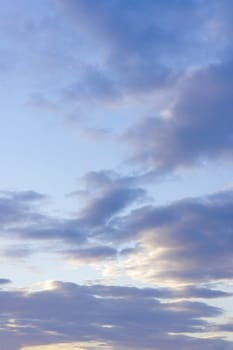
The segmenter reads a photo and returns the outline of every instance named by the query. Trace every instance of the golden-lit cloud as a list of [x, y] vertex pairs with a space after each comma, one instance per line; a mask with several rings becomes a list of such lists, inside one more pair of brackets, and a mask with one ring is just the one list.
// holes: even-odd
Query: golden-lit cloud
[[105, 343], [93, 342], [72, 342], [70, 343], [60, 343], [45, 345], [33, 346], [27, 347], [23, 347], [19, 350], [95, 350], [100, 350], [100, 349], [104, 350], [106, 349], [110, 350], [113, 348]]

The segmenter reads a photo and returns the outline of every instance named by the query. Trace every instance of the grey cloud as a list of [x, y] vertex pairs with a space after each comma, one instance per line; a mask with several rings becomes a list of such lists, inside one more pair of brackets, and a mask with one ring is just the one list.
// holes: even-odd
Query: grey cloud
[[22, 228], [16, 229], [15, 232], [18, 232], [19, 237], [38, 240], [62, 240], [67, 243], [82, 244], [87, 244], [90, 237], [97, 236], [97, 232], [104, 231], [107, 224], [115, 217], [123, 214], [126, 209], [128, 210], [131, 206], [143, 201], [147, 200], [146, 191], [141, 188], [133, 187], [133, 178], [127, 177], [121, 177], [118, 173], [107, 171], [101, 171], [99, 172], [92, 172], [88, 173], [84, 176], [83, 180], [86, 185], [86, 190], [89, 196], [86, 196], [86, 201], [83, 207], [74, 215], [68, 218], [60, 218], [44, 217], [43, 221], [26, 225]]
[[47, 198], [47, 196], [45, 195], [32, 190], [27, 190], [29, 191], [3, 191], [2, 193], [11, 198], [15, 201], [22, 202], [39, 202]]
[[34, 205], [47, 197], [41, 194], [34, 191], [0, 191], [0, 224], [2, 227], [9, 224], [22, 223], [25, 221], [29, 222], [31, 220], [36, 221], [40, 221], [43, 216], [37, 212]]
[[[233, 198], [232, 191], [221, 192], [204, 198], [192, 198], [184, 199], [163, 207], [145, 206], [133, 210], [127, 214], [124, 210], [134, 204], [145, 195], [143, 190], [123, 185], [120, 179], [110, 181], [108, 176], [104, 173], [91, 176], [88, 186], [99, 181], [101, 185], [99, 191], [90, 198], [84, 208], [76, 218], [59, 219], [39, 215], [34, 206], [34, 196], [9, 195], [1, 197], [2, 232], [5, 236], [11, 234], [29, 244], [26, 250], [23, 246], [19, 249], [12, 246], [6, 251], [1, 253], [13, 258], [26, 257], [33, 252], [30, 247], [30, 243], [38, 239], [43, 243], [50, 240], [55, 242], [54, 251], [62, 255], [66, 259], [75, 259], [83, 263], [100, 263], [107, 260], [121, 265], [125, 272], [130, 273], [134, 278], [159, 283], [174, 280], [185, 284], [200, 281], [206, 282], [233, 278], [232, 273], [233, 269], [231, 256], [233, 244], [231, 228], [233, 224], [232, 220]], [[197, 289], [192, 291], [194, 297], [206, 298], [221, 296], [210, 290]], [[129, 250], [124, 251], [121, 247], [122, 243], [133, 244]], [[191, 290], [182, 290], [183, 295], [191, 293]], [[140, 266], [136, 261], [141, 261]], [[64, 248], [60, 244], [65, 244]]]
[[[113, 264], [119, 264], [124, 271], [136, 279], [149, 281], [153, 283], [163, 283], [172, 280], [185, 284], [196, 282], [206, 282], [233, 278], [232, 273], [233, 269], [231, 256], [233, 244], [231, 228], [233, 224], [232, 220], [233, 198], [232, 191], [221, 192], [204, 198], [190, 198], [181, 200], [166, 206], [157, 207], [153, 206], [145, 206], [129, 211], [130, 206], [138, 201], [145, 193], [140, 189], [123, 186], [119, 186], [119, 180], [110, 184], [105, 176], [99, 178], [94, 176], [94, 183], [98, 179], [102, 184], [99, 191], [87, 201], [86, 207], [74, 218], [60, 219], [44, 217], [38, 221], [36, 213], [27, 212], [23, 203], [23, 212], [21, 208], [15, 217], [9, 216], [7, 223], [12, 227], [3, 230], [4, 235], [10, 234], [29, 243], [39, 239], [43, 243], [49, 240], [54, 242], [54, 252], [60, 254], [66, 259], [75, 259], [82, 263], [100, 263], [107, 260]], [[217, 291], [205, 290], [197, 289], [192, 291], [194, 297], [218, 297]], [[17, 257], [33, 252], [30, 250], [11, 250], [7, 253]], [[121, 243], [131, 245], [129, 249], [122, 248]], [[25, 221], [22, 227], [18, 220], [18, 216]], [[191, 291], [182, 291], [183, 295], [188, 295]]]
[[94, 246], [96, 247], [92, 247], [80, 249], [72, 249], [66, 250], [62, 252], [68, 259], [71, 259], [85, 264], [86, 263], [92, 263], [101, 262], [112, 259], [116, 259], [118, 253], [117, 249], [107, 246]]
[[183, 288], [182, 288], [179, 290], [174, 291], [174, 296], [179, 297], [179, 296], [183, 298], [191, 298], [212, 299], [219, 298], [232, 297], [233, 295], [233, 293], [231, 293], [220, 290], [213, 289], [205, 287], [188, 286]]
[[[202, 198], [189, 198], [175, 202], [169, 205], [162, 207], [146, 207], [138, 209], [123, 218], [116, 220], [115, 227], [118, 225], [118, 229], [113, 231], [111, 239], [114, 241], [119, 239], [130, 240], [139, 242], [137, 249], [128, 256], [125, 262], [122, 263], [124, 269], [128, 269], [136, 278], [147, 279], [152, 282], [157, 281], [160, 283], [171, 280], [187, 283], [194, 281], [203, 281], [207, 282], [211, 281], [229, 279], [233, 278], [232, 252], [233, 246], [232, 220], [233, 200], [233, 195], [232, 191], [226, 191]], [[141, 265], [135, 263], [141, 260]]]
[[135, 185], [135, 178], [132, 176], [123, 176], [117, 172], [112, 170], [108, 170], [106, 169], [104, 170], [87, 172], [80, 180], [84, 183], [87, 189], [91, 191], [95, 191], [100, 189], [102, 190], [114, 187], [130, 187], [134, 185]]
[[231, 319], [228, 324], [224, 324], [219, 326], [213, 327], [213, 330], [218, 331], [228, 332], [232, 333], [233, 331], [233, 324], [232, 319]]
[[232, 297], [232, 293], [225, 292], [221, 290], [218, 290], [205, 287], [188, 286], [184, 287], [176, 288], [148, 288], [143, 288], [120, 286], [94, 285], [96, 295], [100, 295], [106, 297], [106, 298], [111, 296], [117, 298], [137, 298], [141, 299], [147, 298], [152, 299], [156, 298], [161, 300], [166, 299], [170, 300], [177, 299], [186, 299], [184, 300], [193, 299], [212, 299], [221, 298]]
[[12, 281], [9, 279], [4, 278], [0, 278], [0, 285], [10, 284]]
[[[179, 333], [188, 332], [192, 333], [201, 332], [207, 332], [214, 325], [201, 319], [205, 317], [213, 318], [221, 313], [220, 309], [203, 303], [193, 302], [184, 302], [162, 303], [154, 298], [147, 298], [147, 291], [137, 289], [138, 293], [127, 291], [126, 287], [118, 298], [117, 287], [108, 287], [108, 293], [106, 297], [105, 286], [79, 286], [73, 283], [50, 282], [49, 288], [44, 290], [27, 292], [26, 290], [0, 291], [0, 303], [2, 314], [0, 321], [2, 329], [0, 337], [3, 342], [7, 336], [5, 344], [9, 350], [16, 350], [23, 346], [82, 341], [100, 341], [118, 348], [128, 349], [137, 348], [169, 350], [172, 342], [174, 350], [190, 348], [200, 350], [205, 346], [215, 350], [220, 349], [220, 344], [224, 347], [232, 344], [220, 339], [201, 339], [183, 336]], [[17, 344], [17, 347], [12, 345], [11, 342]], [[104, 326], [113, 326], [108, 329]]]
[[40, 223], [35, 223], [29, 224], [22, 228], [18, 228], [16, 227], [13, 231], [14, 234], [20, 238], [24, 239], [44, 241], [52, 240], [53, 241], [57, 241], [57, 240], [75, 244], [81, 244], [85, 243], [88, 237], [85, 236], [87, 231], [84, 226], [83, 228], [79, 221], [75, 219], [66, 219], [60, 220], [56, 218], [45, 217], [44, 221]]
[[[6, 237], [15, 237], [26, 240], [29, 243], [36, 239], [42, 242], [42, 243], [52, 239], [54, 242], [61, 241], [65, 243], [79, 245], [88, 244], [89, 239], [98, 231], [103, 230], [106, 224], [114, 217], [122, 213], [132, 205], [146, 199], [146, 191], [140, 188], [135, 188], [130, 184], [131, 179], [121, 177], [117, 173], [103, 172], [90, 173], [86, 175], [84, 181], [86, 182], [87, 190], [91, 192], [91, 195], [87, 197], [84, 206], [76, 214], [66, 218], [53, 216], [41, 212], [44, 196], [38, 193], [32, 191], [18, 192], [2, 192], [0, 195], [0, 206], [1, 210], [0, 219], [0, 224], [2, 231], [2, 235]], [[3, 254], [13, 257], [14, 253], [16, 257], [24, 255], [28, 255], [25, 249], [10, 249]], [[83, 247], [86, 249], [91, 247]]]
[[73, 84], [66, 89], [64, 89], [63, 93], [66, 99], [71, 100], [82, 101], [80, 100], [95, 99], [105, 101], [109, 101], [114, 100], [120, 97], [120, 92], [117, 87], [115, 83], [111, 80], [111, 73], [109, 77], [104, 70], [97, 67], [92, 66], [88, 66], [83, 69], [82, 73], [80, 72], [81, 77], [80, 81]]
[[135, 186], [135, 177], [123, 176], [116, 172], [108, 170], [103, 170], [101, 171], [94, 171], [86, 173], [81, 179], [90, 195], [87, 199], [84, 206], [79, 213], [80, 224], [94, 228], [106, 224], [111, 218], [119, 214], [132, 205], [147, 199], [146, 191], [143, 189]]
[[[84, 72], [80, 82], [68, 88], [69, 94], [79, 97], [83, 95], [100, 99], [112, 99], [122, 97], [126, 94], [144, 94], [172, 83], [176, 80], [182, 70], [191, 62], [200, 62], [206, 55], [206, 40], [202, 39], [209, 34], [204, 23], [206, 23], [205, 4], [190, 0], [185, 2], [175, 1], [155, 1], [148, 0], [143, 2], [137, 1], [132, 2], [118, 1], [104, 1], [96, 3], [92, 1], [70, 1], [56, 1], [62, 5], [63, 13], [74, 21], [78, 29], [84, 36], [91, 47], [99, 50], [98, 63], [91, 66]], [[208, 1], [209, 16], [214, 8]], [[212, 43], [209, 37], [208, 50], [212, 52]], [[179, 63], [182, 59], [183, 66]]]
[[[6, 238], [11, 237], [15, 237], [21, 239], [27, 239], [29, 244], [29, 240], [70, 240], [82, 243], [86, 240], [85, 236], [81, 231], [80, 227], [75, 219], [61, 219], [47, 215], [41, 212], [43, 200], [47, 197], [34, 191], [19, 191], [3, 192], [0, 193], [0, 219], [1, 235]], [[13, 246], [2, 254], [9, 257], [21, 257], [26, 256], [31, 252], [30, 247], [16, 248]]]
[[15, 261], [27, 258], [33, 254], [36, 251], [34, 250], [25, 244], [23, 245], [18, 244], [17, 246], [12, 244], [10, 247], [6, 247], [0, 250], [0, 254], [1, 258], [3, 257], [4, 259], [11, 260]]
[[233, 72], [233, 65], [232, 61], [216, 64], [199, 69], [186, 77], [180, 87], [177, 100], [171, 110], [171, 118], [152, 117], [143, 119], [139, 124], [129, 130], [124, 137], [133, 147], [133, 154], [132, 159], [137, 162], [144, 165], [148, 172], [152, 174], [158, 174], [203, 163], [208, 160], [214, 160], [218, 158], [232, 159], [233, 133], [233, 113], [232, 104]]
[[113, 216], [123, 210], [132, 203], [136, 201], [140, 198], [145, 197], [145, 192], [143, 189], [135, 188], [136, 189], [130, 188], [113, 188], [102, 192], [95, 197], [91, 199], [83, 209], [80, 214], [81, 214], [81, 220], [85, 221], [89, 225], [98, 225], [103, 224]]
[[[98, 179], [102, 184], [98, 193], [89, 199], [83, 210], [74, 218], [58, 219], [40, 215], [32, 211], [26, 199], [27, 204], [16, 201], [16, 214], [4, 215], [2, 234], [11, 234], [28, 243], [39, 240], [43, 243], [49, 240], [54, 242], [53, 252], [60, 254], [66, 259], [75, 259], [82, 263], [100, 263], [107, 260], [113, 264], [119, 264], [124, 271], [136, 279], [149, 281], [153, 283], [163, 283], [173, 280], [183, 284], [191, 284], [196, 281], [206, 282], [233, 278], [232, 253], [233, 245], [231, 228], [233, 224], [232, 220], [233, 200], [232, 191], [226, 191], [202, 198], [189, 198], [178, 201], [166, 206], [157, 207], [153, 206], [145, 206], [129, 211], [129, 207], [145, 195], [143, 190], [120, 185], [118, 180], [109, 183], [106, 176], [94, 177], [94, 183]], [[217, 292], [201, 289], [188, 290], [180, 292], [184, 296], [192, 292], [193, 296], [203, 298], [220, 297]], [[28, 245], [28, 249], [17, 249], [13, 246], [3, 253], [13, 258], [24, 257], [34, 252]], [[9, 211], [9, 198], [7, 198], [7, 207], [2, 206], [5, 212]], [[129, 249], [122, 248], [122, 243], [131, 245]], [[10, 207], [15, 208], [13, 198], [10, 202]]]

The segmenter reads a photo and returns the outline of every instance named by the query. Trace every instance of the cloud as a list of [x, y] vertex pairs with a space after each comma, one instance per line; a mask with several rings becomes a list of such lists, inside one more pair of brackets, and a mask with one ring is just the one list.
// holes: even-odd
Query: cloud
[[21, 224], [27, 217], [27, 221], [31, 220], [36, 221], [42, 219], [42, 215], [36, 212], [35, 205], [40, 203], [47, 197], [42, 194], [38, 193], [34, 191], [0, 191], [0, 224], [2, 228], [8, 225], [15, 224], [16, 222]]
[[[196, 282], [213, 282], [232, 279], [233, 266], [231, 257], [233, 245], [232, 236], [232, 225], [233, 195], [231, 190], [221, 192], [201, 198], [189, 198], [174, 202], [165, 206], [144, 205], [141, 200], [145, 198], [145, 193], [142, 189], [131, 186], [131, 181], [105, 172], [86, 175], [87, 187], [91, 192], [84, 207], [73, 217], [59, 218], [41, 215], [38, 208], [34, 206], [34, 196], [14, 194], [3, 196], [0, 200], [2, 208], [2, 236], [6, 238], [10, 235], [18, 239], [20, 246], [12, 245], [2, 251], [2, 256], [14, 259], [25, 258], [34, 253], [33, 242], [40, 241], [41, 245], [38, 249], [43, 250], [48, 241], [56, 243], [50, 250], [67, 260], [74, 260], [81, 264], [102, 264], [108, 262], [108, 268], [112, 268], [111, 277], [128, 274], [134, 279], [161, 285], [173, 282], [180, 284], [192, 284]], [[204, 296], [204, 290], [196, 290], [196, 298], [200, 292]], [[92, 191], [97, 185], [98, 191]]]
[[[229, 190], [201, 198], [187, 198], [162, 206], [148, 201], [147, 183], [139, 181], [146, 179], [146, 175], [165, 175], [211, 161], [222, 159], [232, 160], [233, 133], [232, 102], [233, 80], [232, 41], [232, 3], [227, 0], [218, 1], [180, 0], [60, 0], [44, 1], [36, 5], [22, 0], [19, 7], [9, 1], [0, 10], [0, 31], [1, 43], [0, 72], [7, 75], [4, 93], [8, 96], [10, 90], [15, 91], [14, 111], [23, 103], [24, 121], [29, 136], [31, 127], [27, 108], [34, 106], [37, 114], [75, 117], [78, 113], [79, 133], [94, 140], [106, 137], [114, 142], [116, 130], [121, 129], [133, 118], [143, 110], [152, 110], [152, 103], [156, 111], [130, 127], [123, 138], [132, 148], [132, 160], [140, 166], [142, 176], [120, 174], [115, 171], [104, 170], [88, 172], [83, 178], [84, 187], [75, 193], [85, 195], [85, 204], [69, 215], [53, 214], [43, 208], [46, 196], [34, 191], [0, 191], [1, 259], [11, 259], [15, 264], [21, 261], [49, 274], [63, 273], [40, 259], [48, 256], [66, 263], [70, 260], [86, 266], [75, 278], [84, 278], [83, 271], [92, 272], [94, 265], [103, 275], [110, 271], [111, 280], [150, 286], [145, 288], [103, 285], [82, 285], [52, 281], [29, 288], [16, 288], [8, 278], [0, 278], [0, 345], [8, 350], [17, 350], [38, 345], [65, 348], [73, 343], [85, 348], [168, 350], [231, 350], [233, 343], [224, 338], [226, 332], [232, 332], [232, 320], [227, 320], [223, 309], [213, 306], [232, 296], [232, 292], [226, 290], [227, 282], [233, 280], [233, 191]], [[53, 141], [66, 139], [59, 127], [54, 138], [47, 137], [48, 145]], [[114, 118], [101, 127], [96, 120], [100, 117]], [[215, 289], [219, 282], [224, 285], [223, 290]], [[75, 151], [73, 147], [69, 157], [71, 161]], [[35, 278], [34, 272], [30, 272], [25, 275]], [[114, 131], [108, 132], [107, 123]], [[224, 324], [219, 323], [224, 316]]]
[[[85, 37], [88, 44], [92, 49], [98, 51], [98, 57], [94, 57], [91, 63], [85, 65], [80, 79], [67, 89], [68, 93], [78, 98], [93, 98], [101, 100], [111, 100], [123, 98], [127, 95], [144, 95], [158, 89], [163, 88], [174, 83], [184, 69], [191, 61], [197, 63], [202, 61], [206, 55], [206, 45], [212, 53], [212, 43], [206, 28], [205, 4], [190, 0], [185, 2], [167, 0], [154, 2], [150, 0], [129, 2], [121, 1], [104, 1], [95, 4], [91, 1], [72, 1], [60, 1], [59, 2], [63, 14], [75, 23], [77, 30]], [[208, 2], [208, 10], [210, 16], [215, 8]], [[207, 46], [206, 36], [209, 40]]]
[[21, 257], [29, 255], [34, 250], [31, 250], [29, 244], [34, 240], [46, 241], [49, 240], [67, 240], [71, 239], [81, 243], [81, 242], [85, 241], [85, 236], [80, 232], [80, 228], [77, 224], [77, 220], [72, 219], [53, 217], [43, 212], [42, 214], [43, 202], [46, 196], [33, 191], [2, 191], [0, 194], [0, 218], [1, 236], [6, 239], [13, 237], [24, 241], [24, 246], [16, 247], [14, 244], [10, 247], [2, 251], [3, 256], [14, 257]]
[[115, 221], [114, 226], [118, 227], [110, 238], [106, 234], [106, 239], [137, 242], [134, 250], [118, 264], [122, 267], [122, 273], [126, 271], [134, 278], [152, 283], [176, 283], [187, 284], [197, 282], [206, 282], [233, 279], [233, 265], [232, 256], [233, 242], [232, 225], [233, 195], [232, 190], [218, 193], [202, 198], [189, 198], [174, 202], [166, 206], [157, 207], [149, 206], [140, 208], [133, 211], [128, 215]]
[[52, 344], [66, 342], [87, 342], [103, 342], [110, 345], [115, 349], [119, 347], [125, 349], [138, 348], [169, 350], [172, 342], [174, 350], [190, 348], [200, 350], [205, 346], [215, 350], [220, 349], [220, 345], [223, 347], [232, 344], [220, 339], [200, 339], [182, 335], [185, 331], [193, 334], [200, 332], [207, 335], [213, 324], [203, 320], [203, 316], [212, 319], [221, 314], [221, 310], [201, 302], [185, 301], [163, 303], [153, 297], [153, 288], [148, 295], [148, 290], [126, 287], [122, 288], [107, 286], [80, 286], [72, 283], [55, 282], [51, 281], [44, 285], [42, 290], [34, 291], [21, 290], [7, 291], [0, 291], [0, 303], [2, 312], [0, 340], [10, 350], [15, 350], [26, 346]]
[[195, 298], [208, 299], [221, 298], [228, 297], [232, 297], [232, 293], [225, 292], [221, 290], [218, 290], [205, 287], [187, 286], [186, 287], [176, 290], [173, 292], [174, 297], [180, 298]]
[[14, 262], [22, 261], [25, 259], [26, 259], [36, 252], [34, 248], [34, 250], [28, 246], [24, 243], [18, 243], [17, 245], [15, 244], [10, 244], [9, 247], [6, 247], [6, 246], [0, 250], [0, 258], [4, 260], [11, 260]]
[[98, 225], [103, 224], [113, 216], [123, 210], [132, 203], [139, 199], [145, 196], [145, 192], [143, 189], [123, 188], [113, 188], [102, 192], [98, 195], [90, 200], [81, 212], [81, 220], [85, 221], [89, 225]]
[[105, 171], [99, 172], [91, 172], [86, 174], [83, 179], [86, 184], [86, 191], [91, 194], [87, 196], [84, 205], [76, 214], [71, 217], [65, 218], [60, 218], [44, 217], [44, 221], [30, 225], [30, 224], [17, 231], [19, 236], [30, 239], [46, 240], [57, 239], [62, 240], [67, 243], [84, 244], [88, 244], [88, 240], [97, 235], [97, 232], [103, 231], [108, 223], [115, 217], [122, 214], [133, 206], [139, 203], [147, 200], [146, 190], [133, 186], [133, 178], [122, 177], [118, 173]]
[[96, 191], [96, 189], [107, 189], [113, 187], [130, 187], [134, 185], [135, 185], [135, 178], [131, 176], [123, 176], [117, 172], [112, 170], [108, 170], [104, 170], [96, 171], [92, 171], [88, 172], [80, 179], [84, 184], [88, 190], [92, 191]]
[[170, 111], [171, 116], [169, 118], [159, 117], [147, 117], [143, 119], [136, 125], [129, 129], [125, 136], [125, 140], [131, 144], [133, 155], [132, 159], [143, 166], [149, 173], [157, 175], [162, 173], [190, 167], [209, 161], [221, 158], [226, 159], [232, 159], [233, 131], [233, 113], [232, 104], [233, 72], [233, 62], [229, 61], [217, 64], [212, 64], [194, 71], [185, 78], [180, 86], [177, 99]]
[[79, 249], [71, 249], [62, 251], [62, 254], [69, 259], [83, 264], [90, 263], [101, 263], [107, 260], [115, 259], [117, 258], [118, 250], [114, 248], [107, 246], [96, 246], [87, 248]]
[[102, 231], [109, 221], [114, 217], [122, 214], [132, 206], [146, 200], [146, 191], [141, 188], [133, 187], [130, 178], [124, 178], [113, 172], [101, 171], [86, 174], [83, 180], [86, 184], [86, 189], [90, 194], [86, 199], [83, 207], [74, 214], [67, 217], [57, 216], [50, 215], [43, 210], [42, 214], [44, 196], [38, 193], [32, 191], [18, 192], [4, 192], [0, 193], [0, 206], [1, 210], [0, 219], [1, 233], [3, 238], [13, 237], [25, 243], [17, 247], [10, 245], [2, 251], [1, 256], [13, 259], [26, 257], [32, 254], [36, 250], [31, 246], [35, 240], [41, 242], [40, 250], [47, 241], [59, 242], [65, 244], [64, 249], [58, 249], [55, 244], [54, 251], [58, 251], [64, 250], [66, 256], [70, 251], [70, 256], [85, 260], [91, 260], [91, 253], [93, 253], [93, 258], [112, 258], [117, 256], [116, 251], [110, 247], [104, 245], [100, 242], [93, 242], [92, 237], [98, 232]]
[[11, 280], [4, 278], [0, 278], [0, 285], [10, 284], [11, 282]]
[[[193, 299], [209, 299], [224, 298], [231, 297], [232, 293], [225, 292], [221, 290], [218, 290], [207, 287], [198, 287], [194, 285], [176, 288], [170, 287], [165, 288], [159, 287], [154, 288], [150, 287], [143, 288], [124, 286], [98, 285], [94, 285], [95, 291], [96, 294], [108, 298], [108, 297], [123, 298], [145, 298], [152, 299], [156, 298], [160, 300], [166, 299], [171, 301], [175, 299], [186, 299], [184, 300]], [[82, 288], [86, 288], [84, 286]]]
[[79, 219], [79, 224], [82, 225], [91, 230], [100, 227], [102, 230], [106, 224], [114, 217], [122, 214], [125, 210], [129, 210], [132, 206], [147, 200], [147, 192], [142, 188], [135, 186], [135, 181], [134, 177], [123, 176], [116, 172], [107, 170], [102, 170], [100, 171], [94, 171], [86, 173], [81, 179], [85, 186], [85, 191], [90, 195], [86, 197], [86, 202], [77, 215]]
[[[18, 239], [20, 246], [12, 245], [2, 250], [1, 256], [13, 259], [26, 258], [35, 252], [33, 242], [40, 240], [41, 244], [40, 248], [42, 252], [44, 245], [49, 241], [57, 242], [51, 250], [66, 260], [74, 260], [81, 264], [102, 264], [108, 262], [108, 267], [113, 267], [111, 274], [119, 277], [119, 272], [123, 275], [127, 274], [137, 280], [161, 285], [173, 282], [184, 285], [203, 282], [213, 282], [232, 279], [233, 266], [231, 257], [233, 248], [232, 231], [232, 225], [233, 195], [231, 190], [221, 192], [202, 198], [189, 198], [174, 202], [165, 206], [142, 205], [139, 201], [145, 198], [145, 191], [132, 186], [131, 179], [119, 177], [116, 173], [103, 172], [97, 173], [88, 173], [85, 178], [87, 188], [91, 193], [85, 205], [74, 217], [62, 218], [52, 217], [40, 214], [39, 209], [34, 202], [40, 201], [45, 197], [33, 192], [18, 192], [4, 193], [0, 199], [2, 236], [6, 238], [10, 235]], [[198, 298], [198, 293], [204, 297], [204, 290], [192, 291]], [[207, 290], [207, 294], [211, 297], [211, 291]], [[98, 191], [92, 190], [98, 186]]]

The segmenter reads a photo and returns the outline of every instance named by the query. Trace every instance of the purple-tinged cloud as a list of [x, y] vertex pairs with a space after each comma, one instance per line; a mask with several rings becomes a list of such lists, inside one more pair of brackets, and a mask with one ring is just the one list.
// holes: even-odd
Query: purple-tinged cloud
[[89, 225], [99, 225], [103, 224], [112, 217], [122, 211], [131, 204], [135, 202], [139, 199], [145, 196], [145, 192], [143, 189], [135, 188], [136, 189], [130, 188], [113, 188], [102, 192], [90, 200], [81, 212], [81, 221], [85, 221]]
[[[110, 345], [115, 349], [119, 348], [128, 349], [154, 349], [169, 350], [172, 342], [174, 350], [187, 349], [201, 350], [204, 346], [216, 350], [220, 349], [220, 345], [224, 348], [232, 344], [221, 339], [207, 338], [209, 329], [214, 326], [214, 318], [222, 313], [221, 309], [199, 302], [184, 301], [164, 303], [152, 297], [148, 297], [148, 291], [141, 289], [124, 288], [118, 296], [118, 287], [80, 286], [73, 283], [51, 282], [42, 290], [38, 291], [17, 290], [11, 291], [0, 291], [0, 305], [2, 310], [0, 339], [7, 349], [12, 350], [19, 349], [23, 346], [78, 342], [85, 341], [88, 347], [88, 341], [103, 342]], [[194, 335], [200, 331], [206, 339], [181, 335], [186, 332]], [[207, 317], [213, 321], [210, 322], [204, 321], [202, 317]]]
[[4, 278], [0, 278], [0, 285], [3, 285], [10, 284], [12, 281], [9, 279]]
[[157, 207], [149, 206], [134, 210], [129, 215], [115, 221], [114, 225], [119, 228], [112, 232], [111, 239], [107, 233], [111, 232], [106, 229], [106, 236], [102, 235], [102, 239], [113, 240], [135, 241], [138, 245], [128, 255], [126, 259], [122, 259], [121, 264], [123, 271], [128, 271], [133, 278], [150, 281], [152, 283], [167, 283], [174, 282], [184, 284], [203, 281], [205, 282], [221, 280], [233, 279], [233, 262], [232, 258], [233, 244], [233, 219], [232, 215], [233, 207], [233, 195], [231, 191], [217, 193], [203, 198], [189, 198], [178, 201], [166, 206]]
[[79, 249], [69, 249], [62, 251], [62, 254], [68, 259], [70, 259], [83, 264], [92, 263], [94, 264], [104, 262], [108, 260], [116, 259], [117, 258], [118, 250], [112, 247], [108, 246], [93, 246], [95, 247], [91, 247]]
[[[82, 33], [90, 47], [99, 53], [96, 61], [85, 65], [80, 79], [67, 89], [67, 94], [76, 98], [94, 98], [105, 100], [123, 98], [127, 95], [144, 95], [150, 92], [172, 84], [176, 81], [182, 71], [192, 62], [199, 63], [206, 57], [206, 36], [209, 40], [208, 45], [209, 52], [216, 51], [209, 35], [206, 24], [208, 18], [205, 13], [206, 5], [192, 0], [184, 2], [167, 0], [154, 2], [150, 0], [142, 1], [102, 1], [97, 3], [87, 0], [71, 1], [61, 1], [56, 2], [61, 4], [62, 13], [75, 23], [78, 32]], [[209, 16], [215, 8], [208, 2]], [[183, 65], [179, 64], [182, 59]]]
[[156, 175], [162, 173], [190, 167], [217, 159], [232, 159], [233, 133], [233, 110], [232, 106], [233, 74], [233, 62], [229, 61], [224, 63], [214, 64], [197, 70], [185, 78], [179, 89], [177, 100], [171, 109], [169, 118], [155, 117], [149, 117], [141, 120], [141, 122], [128, 130], [124, 137], [127, 142], [132, 146], [132, 159], [136, 162], [144, 166], [148, 173]]

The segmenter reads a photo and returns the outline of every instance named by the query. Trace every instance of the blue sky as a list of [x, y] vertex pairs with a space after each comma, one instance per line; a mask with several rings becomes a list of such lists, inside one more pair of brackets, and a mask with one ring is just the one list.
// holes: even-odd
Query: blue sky
[[144, 350], [233, 350], [233, 310], [232, 306], [233, 286], [233, 109], [232, 105], [233, 77], [233, 2], [228, 0], [41, 0], [0, 1], [0, 92], [1, 106], [0, 153], [1, 164], [0, 181], [1, 268], [0, 281], [0, 347], [6, 350], [103, 350]]

